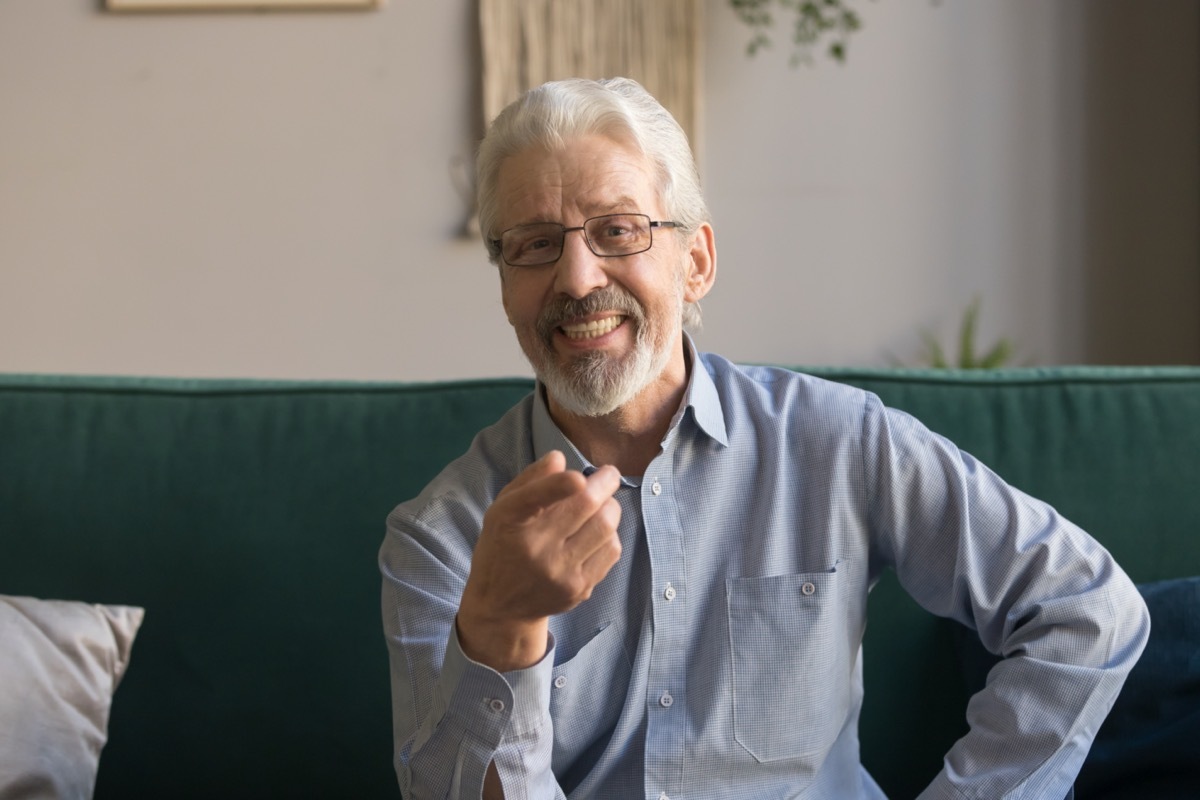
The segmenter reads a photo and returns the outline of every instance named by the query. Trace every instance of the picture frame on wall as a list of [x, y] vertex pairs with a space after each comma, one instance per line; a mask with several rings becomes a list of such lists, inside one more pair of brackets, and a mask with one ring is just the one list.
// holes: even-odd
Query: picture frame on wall
[[105, 0], [105, 8], [110, 11], [119, 12], [163, 11], [280, 10], [368, 10], [378, 8], [383, 4], [383, 0]]

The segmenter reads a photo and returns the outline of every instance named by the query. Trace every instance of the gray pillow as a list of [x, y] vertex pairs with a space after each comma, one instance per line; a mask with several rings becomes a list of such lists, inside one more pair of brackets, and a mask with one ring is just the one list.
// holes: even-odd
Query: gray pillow
[[101, 749], [105, 743], [112, 696], [129, 663], [133, 642], [144, 615], [144, 609], [0, 595], [0, 752], [0, 800], [12, 798], [90, 798], [93, 794]]

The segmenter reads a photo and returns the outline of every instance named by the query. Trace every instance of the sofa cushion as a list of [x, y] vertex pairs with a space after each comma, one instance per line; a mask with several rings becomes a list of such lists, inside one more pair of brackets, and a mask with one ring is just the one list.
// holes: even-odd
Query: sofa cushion
[[143, 609], [125, 606], [110, 606], [0, 595], [0, 721], [0, 798], [57, 797], [92, 797], [101, 749], [105, 743], [112, 696], [129, 663], [132, 644], [143, 617]]
[[[1157, 800], [1193, 799], [1200, 784], [1200, 761], [1196, 750], [1200, 737], [1200, 576], [1138, 585], [1151, 614], [1151, 631], [1147, 647], [1131, 672], [1106, 721], [1102, 725], [1075, 784], [1075, 800], [1140, 800], [1151, 796]], [[975, 633], [955, 623], [957, 648], [969, 692], [983, 688], [988, 672], [998, 659], [984, 649]]]

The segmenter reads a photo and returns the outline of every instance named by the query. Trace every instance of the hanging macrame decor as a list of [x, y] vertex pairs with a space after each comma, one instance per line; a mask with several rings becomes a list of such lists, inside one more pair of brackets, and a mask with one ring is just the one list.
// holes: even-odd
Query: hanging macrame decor
[[637, 80], [673, 114], [696, 148], [699, 112], [698, 57], [703, 8], [703, 0], [480, 0], [480, 21], [483, 56], [483, 112], [485, 125], [523, 91], [547, 81], [574, 77], [597, 78], [624, 76]]

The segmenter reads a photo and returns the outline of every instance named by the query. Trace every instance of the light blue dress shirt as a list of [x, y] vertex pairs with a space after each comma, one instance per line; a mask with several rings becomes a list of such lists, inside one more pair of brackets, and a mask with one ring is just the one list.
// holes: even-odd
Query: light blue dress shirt
[[861, 648], [869, 589], [888, 566], [922, 607], [977, 628], [986, 647], [1006, 656], [967, 710], [970, 732], [954, 746], [921, 798], [1060, 798], [1067, 794], [1094, 736], [1148, 637], [1149, 617], [1134, 586], [1100, 545], [1049, 507], [1007, 485], [972, 457], [867, 392], [781, 369], [737, 366], [715, 355], [696, 355], [687, 341], [693, 365], [684, 403], [644, 476], [624, 478], [617, 494], [623, 555], [589, 600], [550, 621], [551, 639], [545, 659], [529, 669], [501, 674], [464, 656], [454, 634], [454, 620], [485, 510], [503, 487], [536, 458], [557, 448], [573, 470], [595, 469], [557, 429], [537, 391], [486, 431], [417, 497], [394, 510], [380, 555], [384, 628], [390, 653], [396, 772], [405, 798], [479, 798], [488, 763], [496, 764], [508, 798], [643, 798], [650, 800], [812, 798], [877, 800], [884, 795], [860, 764], [857, 726], [863, 695]]

